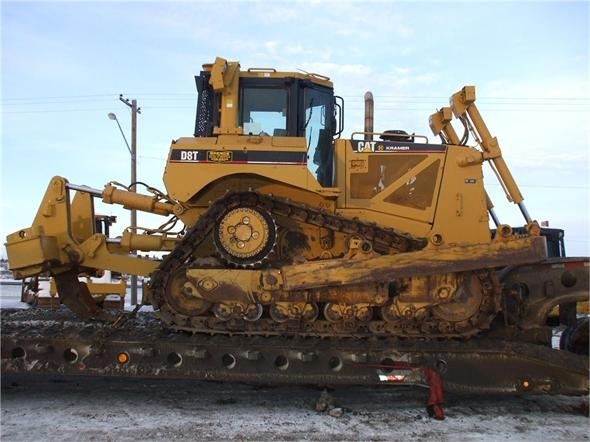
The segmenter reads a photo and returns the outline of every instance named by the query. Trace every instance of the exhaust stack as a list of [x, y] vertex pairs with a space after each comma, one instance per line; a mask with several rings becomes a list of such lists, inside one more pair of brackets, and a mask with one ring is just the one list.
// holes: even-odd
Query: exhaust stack
[[372, 93], [369, 91], [367, 91], [364, 96], [365, 104], [365, 114], [364, 119], [365, 123], [364, 126], [365, 138], [364, 136], [365, 141], [373, 141], [374, 123], [374, 101]]

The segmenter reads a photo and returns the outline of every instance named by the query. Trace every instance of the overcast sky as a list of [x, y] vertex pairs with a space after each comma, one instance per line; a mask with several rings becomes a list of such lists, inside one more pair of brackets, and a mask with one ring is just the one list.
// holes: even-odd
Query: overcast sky
[[[448, 97], [466, 84], [477, 86], [478, 106], [492, 134], [497, 137], [507, 162], [521, 188], [530, 216], [566, 230], [566, 250], [569, 255], [590, 255], [589, 222], [589, 117], [590, 113], [589, 66], [589, 2], [348, 2], [344, 1], [278, 2], [229, 1], [157, 2], [0, 2], [2, 26], [2, 129], [0, 237], [30, 225], [50, 178], [57, 174], [72, 182], [101, 189], [109, 181], [129, 182], [130, 158], [119, 130], [106, 114], [114, 111], [129, 139], [130, 111], [117, 97], [137, 98], [141, 111], [138, 122], [138, 179], [163, 190], [162, 175], [171, 139], [193, 134], [196, 96], [193, 76], [217, 56], [240, 61], [242, 67], [271, 67], [287, 71], [301, 69], [326, 75], [334, 81], [336, 93], [345, 98], [345, 135], [362, 128], [363, 94], [370, 89], [375, 97], [375, 130], [398, 129], [424, 134], [436, 142], [428, 127], [428, 115], [448, 103]], [[509, 204], [491, 175], [485, 180], [502, 222], [514, 225], [525, 224], [517, 208]], [[119, 230], [128, 225], [128, 213], [107, 205], [100, 212], [119, 216]], [[139, 215], [139, 224], [153, 226], [156, 220]]]

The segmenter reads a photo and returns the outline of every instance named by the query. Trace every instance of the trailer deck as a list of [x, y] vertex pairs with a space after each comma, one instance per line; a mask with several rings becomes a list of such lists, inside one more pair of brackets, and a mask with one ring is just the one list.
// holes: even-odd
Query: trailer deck
[[235, 381], [259, 384], [314, 384], [323, 386], [405, 384], [429, 386], [425, 368], [440, 374], [445, 391], [460, 393], [493, 394], [549, 393], [554, 394], [589, 394], [588, 357], [533, 344], [482, 338], [475, 338], [468, 341], [441, 340], [417, 341], [383, 338], [355, 339], [210, 335], [192, 334], [166, 330], [151, 312], [139, 312], [136, 317], [118, 328], [105, 323], [80, 319], [64, 307], [56, 310], [36, 309], [4, 309], [1, 313], [1, 369], [3, 374], [16, 373], [193, 379], [219, 381]]

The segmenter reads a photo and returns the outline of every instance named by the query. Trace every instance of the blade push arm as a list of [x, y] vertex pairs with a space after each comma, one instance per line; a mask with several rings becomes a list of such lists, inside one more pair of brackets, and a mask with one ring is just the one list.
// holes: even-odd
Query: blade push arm
[[183, 207], [164, 201], [159, 201], [154, 197], [117, 189], [109, 183], [103, 191], [83, 186], [71, 184], [64, 178], [55, 176], [50, 182], [31, 227], [20, 230], [7, 236], [6, 247], [10, 268], [18, 279], [49, 272], [53, 275], [72, 270], [83, 273], [109, 269], [129, 274], [148, 275], [158, 265], [154, 260], [140, 259], [128, 253], [132, 250], [143, 250], [148, 251], [169, 250], [175, 246], [177, 239], [164, 234], [142, 235], [126, 230], [121, 238], [108, 238], [96, 229], [93, 198], [101, 198], [106, 203], [122, 205], [126, 208], [139, 210], [162, 215], [168, 215], [179, 212]]

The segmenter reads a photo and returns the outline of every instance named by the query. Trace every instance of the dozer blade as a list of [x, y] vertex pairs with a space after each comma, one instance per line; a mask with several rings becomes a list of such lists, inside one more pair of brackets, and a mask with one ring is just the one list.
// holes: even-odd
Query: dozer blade
[[92, 297], [86, 283], [79, 281], [78, 274], [71, 270], [53, 276], [60, 298], [67, 307], [82, 318], [102, 318], [104, 315], [102, 308], [98, 306]]
[[546, 240], [543, 236], [516, 239], [508, 242], [494, 242], [488, 245], [463, 245], [442, 247], [392, 255], [382, 255], [365, 259], [337, 259], [323, 260], [281, 267], [281, 273], [283, 280], [283, 290], [304, 290], [317, 287], [353, 284], [363, 284], [369, 281], [389, 281], [410, 275], [421, 276], [439, 273], [460, 272], [542, 262], [547, 258]]

